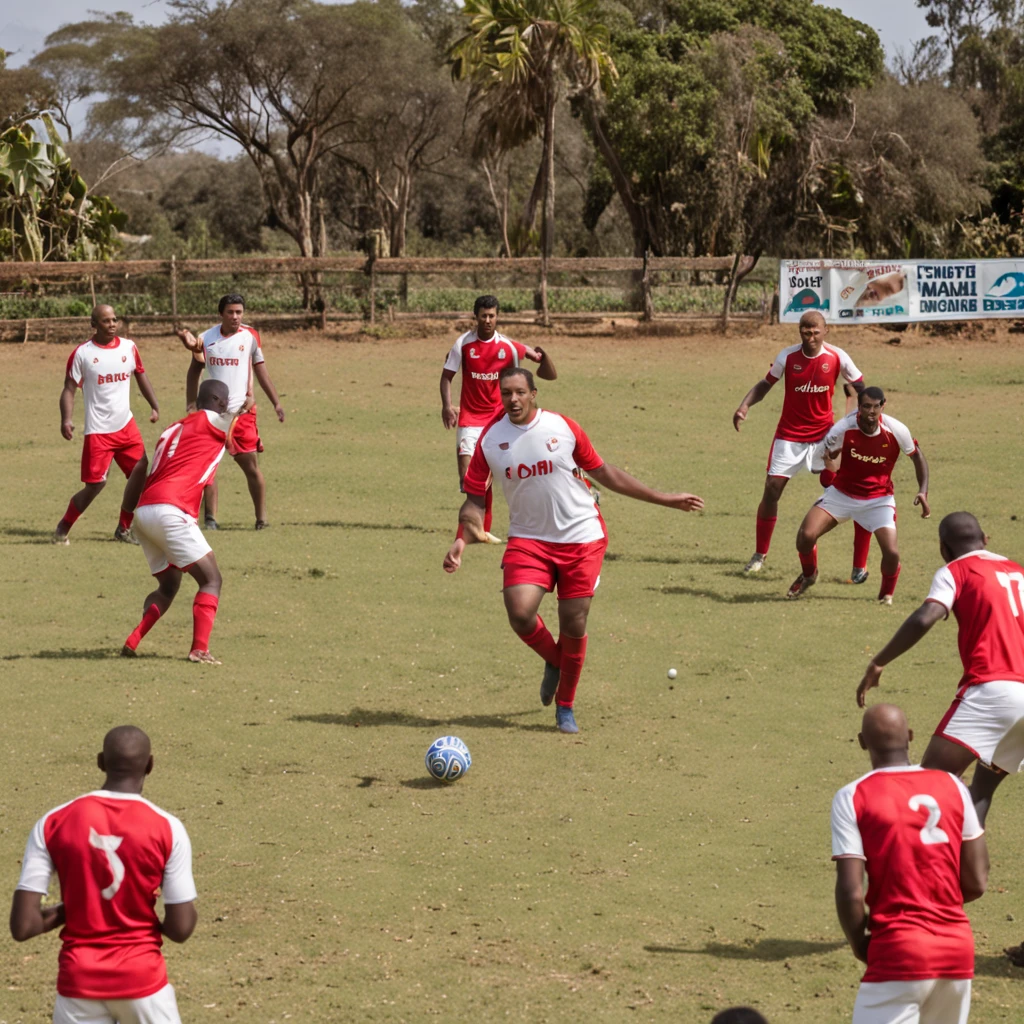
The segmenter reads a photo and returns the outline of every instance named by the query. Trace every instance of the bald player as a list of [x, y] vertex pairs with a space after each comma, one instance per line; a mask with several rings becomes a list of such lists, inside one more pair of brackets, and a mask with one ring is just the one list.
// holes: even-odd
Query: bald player
[[[81, 479], [84, 485], [72, 498], [54, 533], [53, 543], [68, 545], [71, 527], [104, 488], [110, 464], [114, 460], [127, 478], [138, 462], [146, 459], [145, 446], [130, 409], [131, 380], [134, 375], [142, 394], [151, 407], [150, 423], [156, 423], [159, 417], [158, 403], [135, 343], [117, 335], [119, 319], [111, 305], [97, 305], [90, 316], [94, 334], [89, 340], [75, 348], [67, 362], [64, 386], [59, 399], [62, 437], [70, 441], [74, 433], [73, 412], [76, 389], [82, 389], [85, 410], [84, 439], [81, 463]], [[135, 543], [130, 531], [132, 517], [123, 511], [113, 537], [120, 541]]]
[[[53, 1024], [181, 1024], [161, 949], [164, 937], [181, 944], [191, 936], [198, 920], [190, 841], [182, 822], [142, 797], [143, 785], [154, 764], [148, 735], [135, 726], [119, 726], [106, 733], [96, 764], [105, 777], [101, 788], [51, 810], [36, 823], [29, 836], [11, 909], [10, 931], [18, 943], [62, 927]], [[43, 905], [54, 872], [60, 883], [62, 903]], [[165, 906], [162, 922], [154, 911], [158, 889]]]
[[[755, 552], [743, 570], [748, 574], [761, 571], [767, 556], [778, 515], [778, 504], [785, 487], [792, 478], [805, 470], [818, 474], [824, 467], [819, 445], [833, 425], [832, 397], [840, 375], [859, 393], [864, 387], [862, 374], [843, 350], [826, 343], [829, 328], [820, 312], [812, 311], [802, 315], [799, 326], [800, 344], [787, 347], [780, 352], [765, 377], [756, 383], [745, 396], [733, 416], [734, 428], [739, 431], [752, 405], [761, 401], [781, 378], [785, 380], [783, 407], [769, 454], [764, 491], [757, 511]], [[854, 573], [854, 582], [863, 581]]]
[[[837, 914], [854, 956], [868, 965], [854, 1003], [853, 1024], [967, 1024], [974, 966], [974, 938], [962, 904], [980, 898], [987, 886], [989, 863], [987, 845], [969, 792], [955, 775], [910, 764], [909, 744], [914, 737], [901, 710], [893, 705], [879, 704], [865, 712], [858, 741], [870, 758], [872, 771], [839, 790], [832, 803], [832, 853], [837, 872], [835, 894]], [[863, 888], [865, 871], [869, 880], [866, 896]]]
[[936, 572], [926, 601], [904, 621], [889, 642], [873, 657], [857, 690], [858, 705], [864, 706], [868, 690], [879, 685], [884, 667], [917, 644], [935, 624], [953, 613], [958, 623], [958, 644], [963, 670], [954, 701], [939, 723], [922, 759], [922, 765], [961, 775], [974, 761], [978, 761], [970, 789], [980, 820], [984, 825], [994, 792], [1006, 775], [1018, 772], [1024, 757], [1024, 567], [987, 549], [987, 538], [976, 517], [965, 511], [947, 515], [939, 526], [939, 548], [946, 565]]

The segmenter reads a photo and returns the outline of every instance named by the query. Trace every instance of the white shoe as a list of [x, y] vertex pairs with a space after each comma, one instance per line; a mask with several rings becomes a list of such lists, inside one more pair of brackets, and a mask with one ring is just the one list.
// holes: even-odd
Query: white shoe
[[881, 606], [891, 606], [893, 602], [893, 597], [891, 594], [883, 596], [878, 599], [878, 604]]
[[763, 567], [766, 556], [755, 553], [745, 567], [743, 571], [748, 574], [760, 572]]
[[504, 540], [489, 532], [483, 534], [483, 542], [488, 544], [501, 545], [505, 543]]

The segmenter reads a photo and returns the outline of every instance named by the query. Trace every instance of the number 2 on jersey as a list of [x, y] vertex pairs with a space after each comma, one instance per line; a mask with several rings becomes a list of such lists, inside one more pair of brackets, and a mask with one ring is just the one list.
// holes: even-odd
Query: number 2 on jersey
[[935, 798], [927, 794], [917, 794], [910, 798], [909, 803], [910, 809], [915, 812], [923, 808], [928, 811], [928, 817], [926, 823], [920, 830], [921, 842], [926, 845], [934, 845], [950, 842], [948, 834], [937, 825], [941, 817], [941, 810]]
[[[1024, 606], [1024, 574], [1018, 572], [1008, 573], [996, 571], [995, 575], [998, 582], [1006, 591], [1011, 610], [1015, 617], [1019, 617]], [[1015, 598], [1013, 584], [1016, 584], [1016, 598]]]
[[100, 891], [104, 899], [111, 900], [118, 891], [125, 876], [125, 865], [116, 852], [123, 840], [122, 836], [106, 835], [101, 835], [90, 826], [89, 844], [93, 847], [105, 852], [113, 878], [112, 883]]

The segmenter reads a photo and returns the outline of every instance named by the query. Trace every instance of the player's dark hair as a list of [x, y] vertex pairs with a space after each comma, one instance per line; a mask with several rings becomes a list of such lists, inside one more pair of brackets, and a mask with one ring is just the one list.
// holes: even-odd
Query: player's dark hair
[[218, 313], [223, 314], [226, 306], [237, 304], [245, 306], [244, 297], [239, 293], [230, 293], [223, 296], [219, 301], [218, 308]]
[[720, 1012], [712, 1019], [711, 1024], [768, 1024], [767, 1019], [760, 1013], [751, 1007], [733, 1007]]
[[500, 306], [498, 298], [493, 295], [482, 295], [475, 300], [473, 309], [474, 315], [478, 315], [481, 309], [492, 309], [499, 310]]
[[863, 389], [858, 398], [858, 405], [866, 398], [885, 404], [886, 400], [883, 389], [877, 386], [871, 386]]
[[516, 366], [506, 366], [499, 373], [499, 387], [504, 380], [513, 376], [520, 375], [524, 377], [527, 383], [529, 390], [537, 390], [532, 372], [524, 367]]

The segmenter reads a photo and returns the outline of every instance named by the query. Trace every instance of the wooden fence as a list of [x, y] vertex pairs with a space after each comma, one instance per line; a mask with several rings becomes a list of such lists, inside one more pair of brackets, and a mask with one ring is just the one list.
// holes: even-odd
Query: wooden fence
[[[509, 259], [477, 258], [250, 257], [226, 259], [150, 260], [62, 263], [0, 263], [0, 290], [30, 283], [76, 282], [89, 287], [95, 303], [97, 281], [165, 278], [171, 306], [168, 313], [124, 318], [134, 324], [179, 324], [178, 289], [183, 280], [231, 275], [293, 275], [298, 279], [321, 281], [324, 274], [357, 275], [366, 300], [364, 313], [334, 312], [322, 301], [317, 309], [281, 314], [260, 314], [260, 322], [288, 321], [326, 328], [328, 322], [409, 318], [465, 318], [465, 309], [431, 313], [407, 312], [391, 304], [381, 309], [382, 279], [399, 277], [399, 303], [408, 295], [408, 275], [513, 275], [535, 281], [538, 309], [526, 315], [502, 315], [505, 322], [530, 322], [549, 327], [553, 321], [603, 315], [599, 311], [552, 314], [547, 307], [547, 287], [550, 274], [565, 273], [588, 275], [631, 274], [638, 308], [630, 311], [646, 322], [656, 319], [652, 293], [656, 274], [713, 272], [720, 278], [721, 306], [718, 313], [658, 313], [657, 319], [719, 320], [724, 329], [732, 319], [757, 319], [764, 313], [732, 313], [741, 257], [648, 257], [640, 258], [597, 257], [555, 258], [530, 257]], [[23, 341], [47, 336], [52, 328], [79, 327], [88, 322], [86, 316], [0, 320], [0, 329], [21, 334]]]

